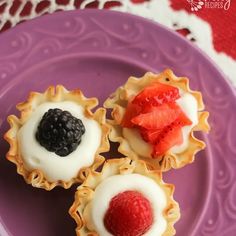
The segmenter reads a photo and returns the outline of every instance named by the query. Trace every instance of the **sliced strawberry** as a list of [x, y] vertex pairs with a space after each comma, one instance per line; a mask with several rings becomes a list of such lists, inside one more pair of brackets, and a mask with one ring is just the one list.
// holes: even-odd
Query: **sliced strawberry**
[[142, 110], [141, 113], [149, 113], [155, 111], [170, 109], [174, 110], [176, 109], [173, 105], [173, 107], [168, 106], [170, 105], [165, 103], [161, 105], [157, 107], [158, 106], [154, 106], [151, 104], [144, 104], [146, 105], [142, 106]]
[[179, 114], [178, 117], [175, 122], [175, 125], [181, 126], [185, 126], [193, 124], [192, 123], [192, 122], [183, 111], [180, 106], [176, 103], [169, 103], [171, 104], [167, 104], [173, 109], [175, 109], [178, 114]]
[[185, 126], [192, 125], [192, 121], [187, 117], [183, 111], [182, 111], [179, 116], [175, 122], [176, 124], [182, 126], [182, 127]]
[[121, 123], [121, 126], [128, 128], [130, 128], [134, 126], [134, 125], [131, 121], [132, 118], [138, 115], [141, 111], [141, 107], [138, 105], [134, 104], [131, 102], [129, 102], [127, 106], [125, 114]]
[[150, 130], [142, 128], [140, 130], [141, 135], [144, 140], [145, 141], [151, 144], [155, 144], [157, 139], [158, 139], [159, 135], [161, 134], [162, 130], [158, 129]]
[[158, 140], [156, 140], [156, 144], [154, 146], [152, 155], [155, 159], [155, 157], [163, 154], [173, 146], [181, 144], [183, 142], [183, 138], [181, 128], [180, 126], [169, 126], [169, 127], [162, 131], [162, 132], [159, 136]]
[[176, 87], [165, 84], [159, 83], [160, 82], [156, 82], [148, 86], [137, 95], [132, 102], [133, 104], [137, 104], [142, 105], [151, 104], [154, 106], [158, 106], [164, 103], [174, 102], [174, 101], [180, 97], [178, 88]]
[[184, 126], [190, 125], [193, 123], [191, 121], [175, 101], [180, 97], [178, 88], [168, 85], [160, 83], [154, 83], [147, 87], [136, 96], [128, 105], [123, 119], [121, 125], [124, 127], [131, 128], [135, 126], [139, 129], [141, 135], [144, 140], [152, 145], [153, 145], [153, 152], [152, 154], [154, 158], [165, 153], [167, 151], [173, 146], [181, 144], [183, 140], [181, 128]]
[[149, 112], [144, 114], [140, 114], [132, 118], [131, 122], [136, 125], [146, 129], [162, 129], [167, 126], [169, 125], [177, 119], [179, 114], [174, 109], [170, 108], [167, 104], [163, 104], [163, 105], [157, 108], [155, 107]]

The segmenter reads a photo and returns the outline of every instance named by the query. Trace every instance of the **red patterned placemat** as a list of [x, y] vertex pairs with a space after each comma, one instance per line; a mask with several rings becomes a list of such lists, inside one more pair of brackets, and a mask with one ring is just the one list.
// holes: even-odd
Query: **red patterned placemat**
[[[191, 11], [191, 3], [186, 0], [171, 0], [171, 7], [176, 10], [185, 10], [190, 14], [194, 14], [206, 21], [210, 24], [212, 29], [213, 35], [213, 40], [214, 48], [219, 52], [224, 52], [232, 57], [236, 60], [236, 4], [234, 0], [228, 1], [230, 0], [207, 0], [203, 1], [204, 4], [202, 8], [197, 11]], [[194, 1], [197, 3], [198, 1]]]

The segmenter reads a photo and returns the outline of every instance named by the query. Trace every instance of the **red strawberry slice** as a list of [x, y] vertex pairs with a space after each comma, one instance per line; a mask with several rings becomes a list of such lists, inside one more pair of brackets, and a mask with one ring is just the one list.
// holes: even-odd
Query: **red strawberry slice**
[[[167, 105], [173, 108], [175, 112], [172, 116], [172, 117], [174, 121], [172, 123], [170, 117], [169, 119], [169, 125], [162, 128], [156, 129], [149, 129], [141, 127], [139, 128], [140, 130], [141, 135], [144, 140], [145, 141], [151, 144], [155, 144], [158, 140], [159, 142], [159, 136], [162, 135], [162, 137], [167, 134], [165, 134], [171, 127], [171, 129], [175, 126], [180, 128], [187, 125], [191, 125], [192, 123], [190, 119], [188, 119], [188, 118], [177, 104], [169, 104]], [[165, 106], [161, 105], [160, 108]], [[158, 108], [154, 108], [157, 110], [158, 112]], [[136, 118], [135, 116], [134, 120]]]
[[183, 142], [183, 138], [181, 128], [180, 126], [170, 126], [163, 130], [162, 132], [159, 136], [157, 140], [156, 141], [156, 145], [155, 143], [152, 155], [154, 158], [158, 156], [163, 154], [173, 146], [181, 144]]
[[168, 104], [172, 109], [177, 110], [175, 111], [179, 114], [177, 120], [176, 118], [175, 124], [179, 126], [184, 126], [191, 125], [192, 123], [192, 122], [183, 111], [180, 106], [176, 103], [171, 103], [169, 104]]
[[176, 124], [176, 125], [184, 127], [182, 126], [185, 126], [192, 125], [192, 121], [187, 117], [183, 111], [182, 111], [175, 122]]
[[177, 110], [177, 111], [171, 108], [166, 104], [163, 104], [163, 105], [157, 108], [155, 107], [151, 108], [153, 109], [147, 113], [138, 115], [133, 118], [132, 118], [131, 122], [136, 125], [146, 129], [153, 129], [151, 130], [158, 129], [162, 129], [167, 126], [169, 125], [176, 120], [179, 114], [179, 110]]
[[127, 191], [120, 193], [112, 198], [107, 211], [104, 218], [104, 224], [106, 228], [112, 235], [117, 236], [140, 236], [144, 234], [148, 231], [151, 226], [153, 222], [153, 214], [150, 202], [140, 193], [136, 191]]
[[176, 99], [180, 98], [179, 91], [177, 87], [175, 87], [165, 84], [157, 82], [156, 82], [148, 86], [137, 95], [132, 102], [134, 104], [145, 105], [147, 104], [155, 106], [159, 106], [164, 103], [174, 102]]
[[133, 102], [129, 102], [127, 106], [125, 114], [121, 123], [121, 126], [128, 128], [130, 128], [134, 126], [134, 125], [131, 121], [132, 118], [138, 115], [141, 111], [141, 107], [137, 105], [132, 103]]
[[141, 127], [140, 131], [141, 135], [144, 140], [145, 141], [151, 144], [155, 144], [157, 139], [158, 139], [158, 138], [162, 131], [161, 129], [154, 130], [142, 129]]

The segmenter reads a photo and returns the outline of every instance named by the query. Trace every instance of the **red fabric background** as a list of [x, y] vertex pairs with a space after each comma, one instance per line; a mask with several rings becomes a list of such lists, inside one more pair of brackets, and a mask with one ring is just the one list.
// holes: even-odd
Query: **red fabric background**
[[[210, 23], [213, 31], [213, 43], [216, 51], [221, 52], [225, 52], [236, 60], [236, 1], [232, 0], [230, 5], [229, 10], [220, 9], [204, 8], [196, 12], [192, 12], [190, 5], [186, 0], [171, 0], [171, 5], [173, 9], [178, 10], [185, 10], [191, 14], [195, 14], [204, 20]], [[212, 2], [217, 2], [217, 0], [208, 0]]]

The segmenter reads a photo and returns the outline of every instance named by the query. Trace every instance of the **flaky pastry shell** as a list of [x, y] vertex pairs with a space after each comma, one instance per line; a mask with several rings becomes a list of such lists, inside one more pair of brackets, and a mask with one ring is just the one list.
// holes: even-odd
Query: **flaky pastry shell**
[[111, 159], [106, 161], [103, 167], [101, 172], [98, 172], [90, 170], [85, 181], [77, 189], [74, 202], [69, 211], [70, 214], [77, 224], [76, 232], [77, 236], [102, 236], [95, 232], [89, 216], [86, 211], [86, 208], [93, 198], [93, 195], [96, 188], [103, 180], [111, 176], [116, 175], [124, 175], [134, 173], [140, 174], [150, 178], [154, 180], [162, 189], [166, 195], [167, 203], [166, 207], [163, 211], [163, 216], [166, 220], [167, 224], [166, 229], [162, 236], [171, 236], [175, 234], [174, 224], [180, 217], [180, 212], [178, 203], [173, 200], [174, 185], [164, 183], [162, 180], [162, 175], [160, 171], [156, 170], [150, 170], [145, 161], [139, 160], [133, 161], [129, 158], [121, 158], [119, 159]]
[[[184, 77], [176, 77], [170, 69], [166, 69], [166, 70], [159, 74], [154, 74], [148, 71], [142, 78], [130, 77], [124, 85], [120, 87], [105, 101], [104, 106], [108, 109], [112, 109], [111, 115], [112, 119], [108, 121], [112, 128], [109, 137], [111, 141], [119, 143], [118, 151], [122, 154], [129, 157], [134, 160], [143, 159], [153, 165], [153, 167], [161, 170], [162, 171], [167, 171], [172, 168], [176, 169], [185, 166], [185, 165], [193, 162], [195, 154], [200, 150], [205, 148], [205, 143], [194, 136], [194, 131], [203, 131], [208, 132], [210, 128], [207, 120], [209, 113], [204, 111], [204, 106], [201, 93], [197, 91], [192, 91], [189, 87], [189, 82], [188, 78]], [[160, 156], [157, 158], [144, 157], [140, 156], [132, 149], [130, 144], [124, 137], [122, 133], [122, 126], [120, 125], [124, 115], [129, 100], [130, 100], [142, 90], [142, 89], [154, 82], [159, 82], [177, 87], [182, 90], [187, 92], [194, 96], [197, 101], [198, 109], [198, 124], [193, 127], [189, 136], [189, 144], [187, 149], [180, 153], [175, 154], [170, 151], [166, 152], [165, 155]]]
[[4, 137], [9, 144], [10, 144], [10, 148], [6, 156], [7, 159], [15, 164], [17, 168], [17, 173], [23, 176], [26, 182], [31, 185], [38, 188], [42, 188], [46, 190], [50, 190], [57, 186], [61, 186], [66, 189], [71, 187], [71, 185], [75, 183], [79, 183], [83, 181], [85, 177], [84, 173], [84, 169], [82, 169], [78, 172], [77, 176], [73, 178], [67, 182], [60, 180], [53, 182], [48, 181], [41, 170], [37, 169], [29, 170], [24, 163], [20, 150], [17, 138], [17, 134], [20, 129], [27, 121], [31, 116], [32, 113], [36, 110], [38, 106], [46, 102], [51, 102], [72, 101], [84, 107], [84, 115], [88, 118], [96, 120], [100, 126], [102, 131], [101, 143], [99, 147], [96, 152], [95, 157], [94, 163], [88, 168], [95, 169], [104, 162], [104, 157], [101, 156], [100, 153], [105, 152], [109, 150], [109, 143], [108, 139], [109, 127], [106, 123], [106, 111], [103, 107], [98, 109], [93, 113], [91, 110], [98, 105], [98, 100], [95, 98], [86, 98], [83, 94], [80, 89], [69, 91], [61, 85], [57, 85], [56, 87], [50, 86], [44, 93], [32, 92], [29, 95], [27, 101], [17, 104], [17, 108], [20, 112], [20, 119], [14, 115], [10, 115], [7, 119], [10, 125], [10, 129], [5, 133]]

